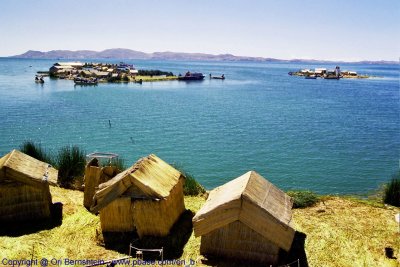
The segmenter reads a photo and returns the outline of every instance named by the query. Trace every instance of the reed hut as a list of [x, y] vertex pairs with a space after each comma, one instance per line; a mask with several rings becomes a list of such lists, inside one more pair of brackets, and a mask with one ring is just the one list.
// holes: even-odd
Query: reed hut
[[100, 212], [100, 218], [103, 233], [108, 232], [120, 233], [123, 232], [136, 232], [141, 239], [144, 236], [156, 236], [160, 237], [168, 235], [171, 228], [178, 219], [185, 209], [183, 194], [183, 190], [184, 176], [178, 171], [155, 155], [150, 155], [141, 159], [128, 169], [120, 173], [109, 181], [99, 185], [99, 189], [94, 196], [94, 202], [91, 208], [92, 212]]
[[280, 248], [289, 252], [295, 233], [292, 224], [292, 199], [282, 191], [254, 171], [249, 171], [243, 175], [211, 191], [206, 202], [193, 219], [193, 224], [195, 236], [201, 236], [200, 252], [204, 255], [271, 264], [277, 263]]
[[0, 159], [0, 223], [10, 224], [28, 221], [29, 222], [43, 220], [51, 218], [52, 199], [50, 193], [49, 184], [56, 185], [57, 181], [58, 171], [52, 167], [47, 163], [40, 161], [25, 154], [17, 150], [13, 150]]

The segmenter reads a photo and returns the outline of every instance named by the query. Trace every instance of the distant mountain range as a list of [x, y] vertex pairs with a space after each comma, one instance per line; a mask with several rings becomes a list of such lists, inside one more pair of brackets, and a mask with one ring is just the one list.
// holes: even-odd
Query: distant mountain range
[[[316, 60], [308, 59], [298, 59], [286, 60], [271, 58], [257, 57], [237, 56], [230, 54], [221, 54], [217, 55], [201, 53], [166, 52], [161, 52], [147, 53], [129, 49], [117, 48], [112, 49], [107, 49], [102, 51], [82, 50], [75, 51], [65, 50], [53, 50], [46, 52], [30, 50], [20, 55], [11, 56], [11, 58], [49, 59], [104, 59], [108, 58], [123, 59], [141, 59], [164, 60], [187, 60], [210, 61], [240, 61], [263, 62], [302, 62], [313, 63], [311, 62], [320, 63], [330, 63], [334, 62], [337, 63], [337, 61]], [[371, 64], [394, 64], [399, 63], [394, 61], [361, 61], [356, 63]]]

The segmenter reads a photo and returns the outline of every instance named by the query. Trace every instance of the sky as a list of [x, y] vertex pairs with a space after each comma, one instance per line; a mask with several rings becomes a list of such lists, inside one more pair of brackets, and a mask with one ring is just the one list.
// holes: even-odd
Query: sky
[[0, 56], [9, 56], [23, 53], [29, 50], [47, 51], [52, 50], [92, 50], [99, 51], [111, 48], [126, 48], [150, 53], [167, 51], [180, 52], [196, 52], [216, 54], [230, 53], [239, 56], [255, 56], [285, 59], [317, 59], [350, 61], [369, 60], [391, 60], [398, 61], [400, 56], [400, 0], [373, 1], [369, 0], [339, 0], [333, 1], [289, 0], [285, 1], [253, 0], [213, 0], [191, 1], [171, 0], [167, 1], [145, 0], [136, 1], [132, 0], [67, 0], [0, 0]]

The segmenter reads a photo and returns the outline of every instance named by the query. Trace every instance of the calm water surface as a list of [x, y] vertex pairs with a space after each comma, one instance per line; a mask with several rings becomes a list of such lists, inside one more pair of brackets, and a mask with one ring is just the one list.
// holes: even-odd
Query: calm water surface
[[310, 189], [320, 193], [362, 193], [376, 188], [398, 169], [400, 148], [399, 65], [379, 65], [341, 64], [341, 68], [382, 77], [363, 80], [307, 80], [287, 75], [288, 71], [321, 66], [331, 68], [335, 65], [263, 63], [234, 63], [151, 61], [128, 61], [143, 69], [159, 69], [179, 74], [189, 70], [218, 75], [225, 74], [226, 80], [207, 80], [188, 83], [175, 81], [137, 84], [100, 84], [95, 87], [74, 87], [73, 82], [66, 80], [50, 80], [46, 77], [43, 85], [35, 84], [33, 79], [36, 71], [49, 69], [55, 60], [42, 60], [0, 59], [0, 154], [4, 155], [27, 139], [39, 142], [49, 150], [54, 151], [67, 144], [77, 144], [88, 152], [105, 151], [118, 153], [130, 165], [140, 157], [153, 153], [170, 163], [178, 164], [193, 175], [209, 189], [222, 184], [250, 170], [255, 170], [283, 189]]

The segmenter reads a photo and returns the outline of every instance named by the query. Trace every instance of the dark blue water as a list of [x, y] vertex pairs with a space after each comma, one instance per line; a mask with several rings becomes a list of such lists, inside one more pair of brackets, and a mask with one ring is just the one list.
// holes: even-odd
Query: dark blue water
[[[0, 155], [5, 154], [26, 140], [40, 142], [45, 148], [54, 151], [67, 144], [77, 144], [89, 152], [98, 151], [119, 153], [128, 165], [153, 152], [168, 162], [178, 164], [191, 173], [203, 184], [210, 189], [238, 176], [249, 170], [255, 170], [283, 189], [309, 189], [322, 193], [361, 193], [376, 188], [398, 169], [400, 148], [399, 65], [351, 65], [341, 64], [342, 69], [348, 69], [367, 74], [381, 76], [381, 78], [357, 80], [307, 80], [287, 75], [288, 71], [321, 66], [331, 68], [335, 65], [294, 64], [131, 61], [138, 68], [171, 71], [177, 74], [189, 70], [218, 75], [225, 74], [226, 80], [207, 80], [189, 83], [174, 81], [137, 84], [100, 84], [95, 87], [74, 87], [73, 81], [45, 79], [44, 85], [35, 84], [33, 79], [36, 71], [47, 70], [55, 60], [28, 60], [0, 59]], [[107, 120], [111, 120], [111, 129]]]

